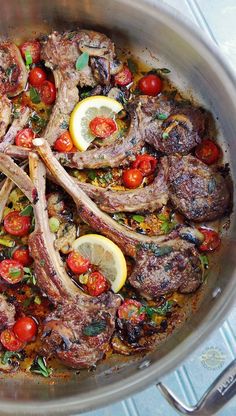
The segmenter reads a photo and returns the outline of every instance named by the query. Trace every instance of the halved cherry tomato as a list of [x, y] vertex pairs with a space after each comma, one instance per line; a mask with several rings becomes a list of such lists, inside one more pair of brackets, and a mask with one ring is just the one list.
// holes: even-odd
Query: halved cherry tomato
[[129, 69], [129, 68], [125, 66], [121, 71], [117, 73], [114, 77], [115, 84], [121, 86], [125, 86], [131, 83], [133, 79], [132, 73]]
[[116, 123], [113, 119], [105, 117], [96, 117], [90, 122], [89, 127], [93, 135], [100, 138], [104, 138], [108, 137], [116, 131], [117, 131], [117, 127]]
[[126, 320], [134, 324], [136, 324], [143, 321], [144, 320], [146, 316], [145, 312], [140, 312], [142, 305], [141, 303], [135, 300], [131, 299], [126, 299], [119, 308], [118, 311], [118, 317], [121, 319]]
[[9, 259], [5, 259], [0, 262], [0, 277], [1, 277], [9, 283], [11, 284], [15, 284], [21, 281], [24, 275], [23, 265], [18, 261]]
[[33, 63], [38, 63], [36, 62], [40, 61], [40, 56], [41, 46], [39, 42], [35, 40], [31, 40], [33, 41], [28, 41], [24, 43], [20, 46], [20, 50], [23, 58], [25, 59], [25, 54], [26, 50], [29, 52], [32, 58]]
[[199, 230], [204, 236], [204, 240], [202, 244], [199, 246], [199, 250], [204, 252], [213, 251], [219, 247], [221, 240], [219, 234], [215, 231], [213, 230], [200, 227]]
[[66, 261], [67, 263], [67, 264], [72, 271], [73, 273], [80, 274], [84, 273], [88, 271], [90, 265], [90, 261], [82, 256], [77, 252], [76, 251], [72, 251], [68, 256]]
[[212, 140], [206, 139], [201, 144], [196, 147], [195, 152], [196, 157], [206, 164], [209, 165], [213, 164], [217, 162], [220, 156], [220, 150], [219, 148]]
[[108, 283], [105, 277], [99, 272], [94, 272], [90, 274], [88, 278], [87, 285], [86, 283], [88, 293], [92, 296], [98, 296], [104, 292], [108, 290]]
[[128, 169], [123, 172], [122, 179], [125, 186], [126, 187], [132, 189], [134, 189], [140, 186], [142, 182], [143, 178], [143, 175], [141, 171], [137, 169]]
[[2, 344], [7, 350], [12, 351], [16, 351], [20, 350], [24, 347], [24, 343], [18, 339], [14, 333], [11, 329], [5, 329], [1, 334], [0, 336], [0, 340]]
[[154, 172], [157, 165], [157, 159], [154, 157], [148, 154], [141, 154], [143, 155], [138, 155], [135, 161], [133, 162], [132, 167], [138, 169], [142, 172], [143, 176], [147, 176], [153, 173]]
[[28, 342], [34, 339], [37, 333], [38, 326], [33, 318], [26, 316], [19, 318], [14, 325], [13, 330], [14, 333], [20, 341], [24, 342]]
[[56, 88], [54, 84], [52, 82], [45, 80], [42, 84], [40, 88], [40, 92], [41, 100], [42, 100], [44, 104], [48, 105], [53, 104], [56, 98]]
[[27, 148], [32, 148], [32, 141], [35, 137], [35, 134], [32, 129], [28, 128], [27, 128], [20, 130], [17, 134], [15, 138], [15, 143], [18, 147], [19, 146]]
[[54, 149], [58, 151], [59, 152], [69, 152], [72, 150], [73, 146], [73, 142], [69, 132], [67, 131], [65, 131], [59, 136], [54, 144]]
[[23, 246], [18, 248], [13, 252], [12, 257], [13, 259], [19, 262], [25, 267], [25, 266], [29, 266], [33, 261], [33, 260], [29, 253], [29, 249], [26, 247]]
[[148, 74], [141, 78], [138, 83], [138, 89], [144, 94], [151, 96], [155, 96], [161, 92], [162, 88], [162, 81], [157, 75], [153, 74]]
[[45, 80], [46, 80], [47, 76], [47, 75], [44, 70], [39, 67], [36, 67], [30, 70], [29, 75], [28, 79], [30, 84], [34, 87], [40, 87]]
[[7, 233], [17, 236], [23, 236], [27, 235], [30, 229], [31, 225], [31, 220], [30, 216], [22, 216], [20, 215], [20, 211], [13, 211], [6, 215], [4, 219], [4, 227]]

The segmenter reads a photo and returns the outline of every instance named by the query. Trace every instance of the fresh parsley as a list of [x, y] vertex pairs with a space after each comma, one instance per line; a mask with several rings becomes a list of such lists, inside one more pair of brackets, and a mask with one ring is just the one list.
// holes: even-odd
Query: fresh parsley
[[36, 285], [37, 281], [36, 282], [36, 278], [34, 274], [30, 268], [26, 267], [23, 268], [25, 274], [24, 275], [24, 281], [28, 284]]
[[164, 214], [160, 214], [159, 213], [158, 218], [161, 222], [160, 229], [164, 234], [168, 234], [175, 228], [176, 224], [176, 222], [175, 221], [171, 221], [169, 217], [168, 217]]
[[30, 87], [30, 98], [32, 102], [32, 103], [36, 104], [40, 103], [41, 100], [40, 95], [36, 88], [32, 87]]
[[20, 213], [21, 216], [31, 216], [33, 213], [33, 209], [32, 205], [27, 205]]
[[50, 376], [52, 373], [52, 369], [48, 367], [46, 361], [44, 357], [38, 356], [34, 361], [30, 368], [30, 371], [34, 373], [39, 374], [46, 378]]
[[94, 170], [90, 170], [87, 175], [90, 180], [92, 181], [96, 179], [97, 175], [95, 171]]
[[138, 73], [138, 67], [136, 63], [131, 59], [129, 59], [131, 58], [127, 59], [127, 62], [129, 70], [133, 73], [136, 74]]
[[105, 321], [103, 320], [95, 320], [91, 322], [92, 323], [84, 327], [83, 331], [83, 335], [88, 336], [96, 336], [102, 333], [105, 329], [107, 325]]
[[76, 62], [76, 70], [80, 71], [84, 69], [88, 64], [89, 60], [89, 54], [87, 52], [83, 52], [78, 58]]
[[132, 219], [134, 219], [136, 222], [141, 223], [145, 220], [145, 217], [140, 215], [134, 215], [133, 214]]
[[159, 307], [156, 307], [142, 306], [139, 311], [140, 314], [144, 312], [147, 314], [150, 319], [152, 319], [153, 315], [156, 314], [162, 316], [166, 316], [166, 314], [172, 310], [174, 302], [169, 300]]
[[11, 359], [14, 358], [15, 358], [21, 361], [24, 359], [24, 355], [21, 353], [13, 351], [5, 351], [1, 357], [1, 363], [5, 365], [11, 363]]
[[169, 133], [165, 132], [163, 132], [162, 137], [164, 140], [168, 139], [169, 137]]

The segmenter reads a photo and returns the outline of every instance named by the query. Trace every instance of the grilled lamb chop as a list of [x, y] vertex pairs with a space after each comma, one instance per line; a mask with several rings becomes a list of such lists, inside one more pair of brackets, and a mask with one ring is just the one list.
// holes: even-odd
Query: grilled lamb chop
[[11, 103], [9, 99], [8, 99], [6, 95], [2, 95], [0, 98], [0, 141], [1, 141], [3, 136], [5, 135], [7, 128], [11, 121]]
[[20, 117], [13, 120], [13, 122], [9, 129], [3, 138], [0, 144], [0, 152], [4, 152], [5, 149], [10, 145], [14, 143], [15, 138], [17, 134], [26, 124], [28, 120], [30, 113], [30, 109], [27, 107], [22, 107], [20, 115]]
[[[114, 58], [114, 44], [103, 34], [97, 32], [84, 30], [60, 33], [54, 31], [47, 39], [42, 48], [41, 54], [41, 58], [45, 60], [45, 65], [49, 67], [53, 72], [57, 89], [58, 89], [56, 102], [44, 134], [48, 141], [52, 145], [60, 134], [67, 129], [67, 125], [69, 120], [69, 116], [75, 105], [79, 100], [79, 96], [77, 86], [89, 86], [93, 87], [99, 84], [109, 84], [110, 80], [111, 70], [114, 66], [113, 62]], [[84, 52], [89, 54], [89, 64], [80, 70], [76, 70], [76, 63], [78, 58]]]
[[10, 194], [14, 185], [11, 179], [7, 178], [2, 182], [4, 182], [1, 188], [0, 193], [0, 222], [2, 221], [3, 217], [4, 210]]
[[[49, 170], [56, 180], [67, 192], [74, 200], [81, 218], [97, 231], [102, 233], [112, 240], [128, 255], [136, 259], [136, 264], [130, 280], [133, 286], [139, 278], [139, 285], [138, 290], [140, 290], [144, 296], [150, 297], [150, 293], [153, 298], [157, 297], [161, 294], [171, 293], [171, 291], [180, 289], [186, 293], [190, 293], [198, 288], [202, 281], [202, 269], [200, 260], [197, 252], [193, 245], [180, 239], [177, 232], [173, 232], [173, 234], [168, 236], [152, 237], [144, 236], [129, 230], [117, 223], [110, 217], [99, 209], [85, 193], [76, 185], [73, 180], [54, 157], [48, 144], [44, 139], [35, 139], [33, 143]], [[172, 266], [178, 277], [170, 284], [170, 280], [173, 276], [171, 270]], [[139, 277], [140, 275], [140, 266], [144, 277], [144, 285]], [[148, 283], [149, 287], [146, 287], [146, 274], [150, 277]], [[140, 264], [140, 259], [142, 259], [142, 264]], [[161, 277], [159, 271], [161, 267]], [[191, 261], [187, 260], [191, 257]]]
[[[205, 110], [187, 105], [174, 101], [170, 101], [164, 96], [153, 97], [147, 96], [141, 96], [129, 103], [128, 111], [131, 117], [131, 125], [127, 135], [109, 146], [98, 149], [90, 150], [80, 153], [75, 153], [65, 154], [59, 153], [56, 155], [58, 159], [63, 165], [79, 169], [88, 168], [92, 168], [113, 167], [121, 165], [124, 160], [129, 156], [137, 154], [139, 150], [145, 142], [151, 145], [157, 150], [167, 155], [178, 152], [182, 154], [186, 154], [200, 142], [208, 127], [210, 116]], [[163, 121], [163, 115], [168, 117]]]
[[16, 313], [14, 305], [10, 304], [2, 294], [0, 294], [0, 331], [4, 330], [7, 327], [12, 327], [15, 322], [15, 313]]
[[13, 43], [6, 41], [0, 43], [0, 93], [13, 97], [21, 93], [24, 89], [26, 85], [28, 74], [20, 52], [17, 46]]
[[160, 160], [158, 173], [153, 182], [145, 187], [127, 191], [114, 191], [110, 189], [99, 187], [86, 183], [75, 180], [83, 191], [93, 200], [96, 202], [103, 211], [111, 213], [120, 212], [140, 212], [147, 211], [152, 212], [160, 209], [167, 204], [169, 197], [168, 187], [167, 183], [168, 177], [168, 165], [165, 157]]
[[229, 206], [230, 200], [230, 193], [225, 179], [214, 169], [206, 165], [198, 159], [190, 155], [182, 157], [178, 155], [169, 157], [169, 183], [170, 199], [174, 207], [188, 219], [195, 221], [210, 221], [221, 217], [225, 213]]

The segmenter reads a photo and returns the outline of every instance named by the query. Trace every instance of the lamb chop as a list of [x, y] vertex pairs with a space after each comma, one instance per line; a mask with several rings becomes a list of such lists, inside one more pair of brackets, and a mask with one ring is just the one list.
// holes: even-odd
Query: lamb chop
[[230, 201], [230, 192], [225, 179], [220, 174], [220, 173], [206, 165], [198, 159], [191, 155], [183, 156], [175, 155], [168, 157], [169, 163], [169, 181], [170, 199], [174, 207], [188, 219], [196, 222], [213, 220], [221, 217], [229, 207]]
[[[170, 293], [172, 291], [180, 289], [186, 293], [190, 293], [198, 288], [202, 281], [202, 266], [196, 249], [191, 243], [181, 240], [176, 232], [169, 236], [151, 237], [144, 236], [129, 230], [117, 223], [110, 217], [99, 209], [85, 193], [81, 190], [79, 186], [75, 186], [74, 181], [54, 157], [48, 144], [44, 139], [35, 139], [33, 143], [48, 169], [58, 182], [73, 199], [78, 209], [80, 217], [94, 229], [103, 234], [115, 242], [123, 251], [127, 255], [132, 257], [137, 261], [133, 272], [129, 280], [132, 285], [136, 287], [144, 296], [156, 298], [162, 294]], [[138, 280], [139, 284], [135, 284]], [[148, 281], [148, 288], [146, 284]]]
[[[139, 96], [129, 104], [127, 109], [130, 114], [131, 120], [131, 125], [126, 137], [121, 138], [109, 146], [78, 153], [69, 153], [67, 154], [59, 153], [55, 155], [61, 163], [66, 166], [79, 169], [88, 168], [92, 168], [113, 167], [121, 165], [123, 161], [127, 162], [127, 157], [138, 153], [138, 152], [145, 142], [151, 145], [157, 150], [167, 155], [175, 153], [187, 154], [193, 148], [201, 141], [208, 128], [210, 117], [207, 111], [200, 108], [182, 104], [173, 100], [169, 100], [164, 96], [153, 97], [147, 96]], [[165, 121], [162, 117], [166, 117]]]
[[15, 313], [16, 313], [14, 305], [13, 305], [7, 301], [6, 297], [2, 294], [0, 294], [0, 331], [4, 330], [6, 327], [10, 327], [14, 325], [15, 321]]
[[0, 43], [0, 93], [8, 95], [9, 97], [13, 97], [21, 93], [25, 88], [28, 76], [28, 73], [18, 48], [15, 44], [7, 41], [5, 41]]
[[11, 103], [9, 99], [8, 99], [6, 95], [2, 95], [0, 98], [0, 119], [1, 117], [0, 124], [0, 141], [1, 141], [3, 136], [5, 135], [7, 128], [11, 121]]
[[22, 107], [21, 109], [19, 118], [14, 119], [9, 129], [3, 138], [0, 144], [0, 152], [4, 152], [6, 148], [10, 145], [14, 143], [15, 138], [17, 134], [26, 124], [28, 120], [30, 113], [30, 109], [27, 107]]
[[[53, 72], [57, 89], [58, 89], [56, 102], [44, 135], [52, 146], [59, 135], [67, 129], [70, 114], [76, 104], [79, 100], [79, 96], [77, 86], [88, 86], [95, 87], [98, 83], [108, 85], [112, 71], [115, 71], [115, 59], [114, 44], [103, 34], [97, 32], [85, 30], [79, 30], [72, 32], [65, 32], [61, 34], [57, 32], [53, 32], [46, 40], [43, 45], [41, 53], [41, 58], [45, 61], [45, 65], [49, 67]], [[77, 60], [82, 53], [87, 53], [89, 57], [89, 62], [80, 70], [75, 69]]]

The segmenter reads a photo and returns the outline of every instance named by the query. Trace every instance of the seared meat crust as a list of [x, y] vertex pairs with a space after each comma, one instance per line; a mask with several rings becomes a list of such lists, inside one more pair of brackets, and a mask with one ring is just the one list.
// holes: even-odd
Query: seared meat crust
[[20, 52], [17, 46], [13, 43], [5, 41], [0, 43], [0, 94], [5, 94], [11, 97], [13, 97], [17, 95], [24, 90], [27, 80], [28, 74]]
[[1, 331], [7, 327], [9, 327], [13, 325], [15, 321], [15, 313], [16, 313], [14, 305], [10, 304], [2, 294], [0, 294], [0, 331]]

